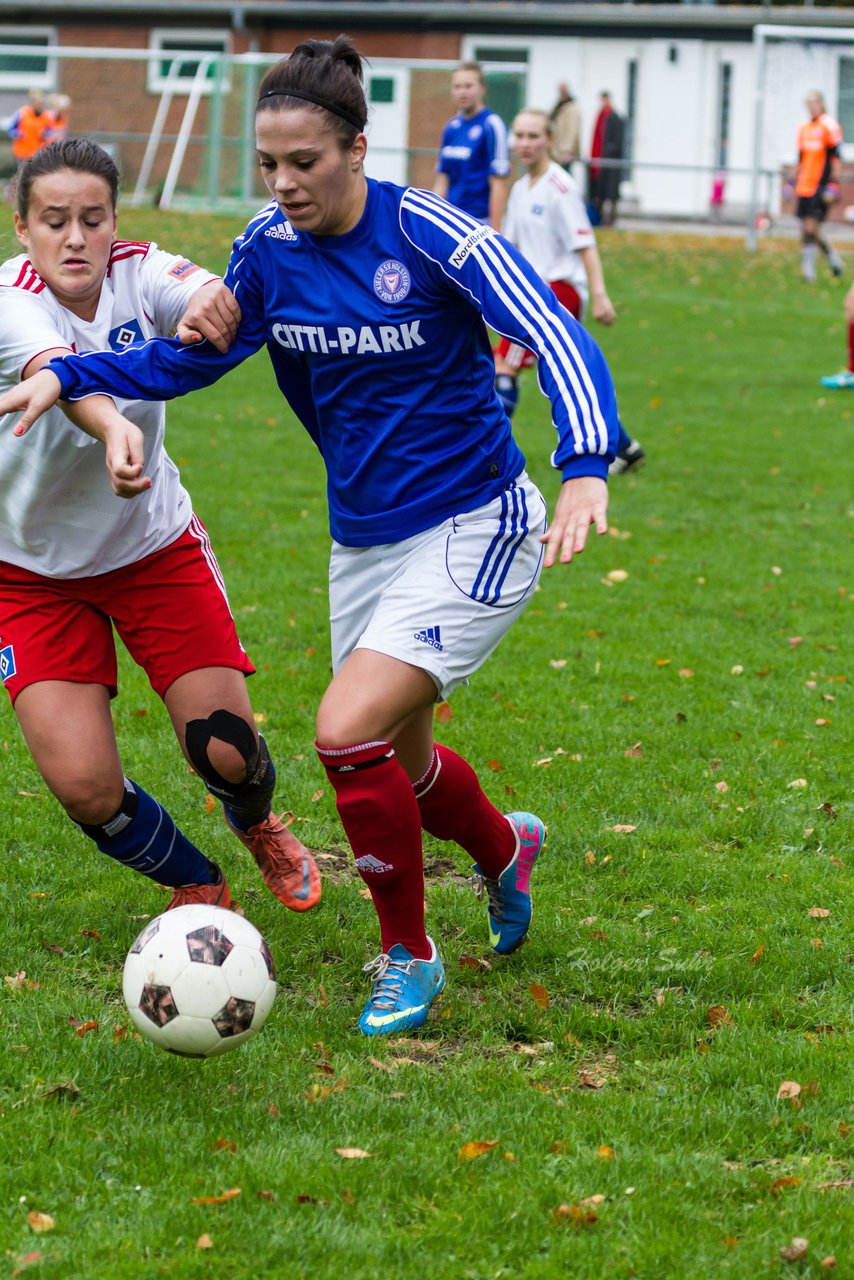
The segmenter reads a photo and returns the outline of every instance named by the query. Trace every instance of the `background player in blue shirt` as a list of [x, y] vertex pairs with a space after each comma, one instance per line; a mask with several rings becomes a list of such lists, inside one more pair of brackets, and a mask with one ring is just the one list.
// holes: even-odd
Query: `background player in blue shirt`
[[[369, 180], [364, 175], [366, 109], [360, 57], [344, 36], [332, 42], [308, 40], [269, 72], [262, 84], [255, 123], [259, 163], [272, 199], [236, 241], [226, 278], [243, 312], [237, 337], [228, 351], [159, 338], [115, 356], [93, 353], [58, 361], [0, 400], [0, 413], [25, 408], [19, 434], [60, 394], [73, 400], [100, 391], [161, 398], [206, 385], [265, 344], [280, 387], [326, 461], [332, 546], [330, 580], [333, 677], [317, 713], [317, 750], [336, 794], [339, 815], [379, 917], [383, 952], [369, 965], [374, 987], [359, 1022], [365, 1035], [380, 1035], [420, 1026], [446, 979], [436, 946], [425, 933], [422, 831], [457, 843], [472, 857], [489, 897], [489, 938], [498, 953], [512, 952], [525, 940], [531, 918], [530, 875], [546, 834], [540, 819], [525, 812], [503, 815], [488, 801], [471, 766], [433, 738], [433, 709], [483, 663], [530, 600], [543, 565], [565, 564], [584, 549], [591, 523], [601, 535], [607, 528], [607, 472], [617, 441], [618, 415], [613, 384], [601, 351], [519, 253], [496, 233], [433, 194]], [[551, 523], [494, 389], [492, 356], [485, 322], [538, 353], [537, 378], [550, 400], [558, 440], [553, 459], [564, 479]], [[117, 412], [108, 439], [114, 455], [141, 445]]]
[[459, 111], [443, 129], [433, 191], [473, 217], [500, 230], [508, 197], [510, 168], [508, 131], [502, 119], [485, 105], [486, 84], [482, 67], [478, 62], [465, 62], [452, 74], [451, 95]]

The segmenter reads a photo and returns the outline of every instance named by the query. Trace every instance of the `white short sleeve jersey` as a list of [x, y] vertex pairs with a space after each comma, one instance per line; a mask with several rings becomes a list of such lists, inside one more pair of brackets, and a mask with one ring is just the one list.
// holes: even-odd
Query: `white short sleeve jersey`
[[[165, 410], [163, 403], [116, 399], [118, 409], [137, 424], [145, 434], [145, 472], [152, 480], [151, 489], [130, 500], [115, 496], [106, 473], [104, 446], [75, 427], [58, 407], [48, 412], [24, 438], [13, 436], [14, 414], [0, 419], [0, 559], [53, 578], [88, 577], [132, 563], [168, 544], [183, 532], [192, 516], [191, 501], [164, 446]], [[60, 304], [23, 254], [0, 265], [0, 390], [16, 385], [29, 361], [48, 349], [65, 347], [76, 352], [121, 350], [152, 337], [171, 333], [196, 289], [217, 277], [181, 257], [159, 250], [156, 244], [115, 241], [94, 321], [85, 322]]]
[[596, 243], [580, 190], [571, 176], [555, 162], [550, 162], [544, 174], [532, 183], [527, 175], [514, 184], [509, 197], [503, 230], [504, 236], [519, 249], [546, 282], [564, 280], [574, 287], [586, 304], [588, 297], [587, 277], [579, 251]]

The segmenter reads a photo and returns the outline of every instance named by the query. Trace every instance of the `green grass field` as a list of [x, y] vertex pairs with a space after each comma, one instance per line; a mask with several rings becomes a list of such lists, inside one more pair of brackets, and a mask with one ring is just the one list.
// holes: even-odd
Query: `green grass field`
[[[535, 879], [535, 922], [526, 948], [505, 961], [490, 957], [484, 912], [465, 883], [466, 859], [453, 848], [429, 845], [428, 921], [444, 955], [450, 981], [422, 1036], [394, 1044], [360, 1039], [354, 1024], [368, 990], [359, 968], [378, 951], [373, 911], [347, 861], [330, 787], [313, 755], [313, 713], [329, 675], [326, 593], [327, 536], [322, 465], [283, 408], [263, 356], [170, 411], [170, 450], [214, 539], [243, 640], [259, 667], [250, 689], [279, 770], [278, 804], [297, 813], [300, 837], [323, 854], [324, 901], [305, 919], [279, 908], [184, 766], [164, 713], [140, 673], [124, 660], [115, 718], [126, 767], [225, 868], [236, 896], [269, 941], [279, 969], [280, 993], [264, 1032], [234, 1054], [204, 1063], [173, 1058], [127, 1032], [120, 982], [124, 955], [143, 922], [166, 905], [166, 893], [108, 862], [61, 814], [33, 767], [8, 706], [0, 710], [0, 957], [1, 1275], [67, 1280], [438, 1277], [444, 1280], [854, 1276], [852, 991], [854, 500], [854, 398], [817, 387], [843, 361], [842, 286], [801, 287], [795, 244], [769, 241], [751, 258], [738, 242], [609, 233], [599, 238], [619, 325], [597, 333], [613, 365], [624, 420], [649, 453], [646, 470], [611, 482], [611, 530], [570, 567], [549, 570], [528, 613], [436, 731], [474, 763], [497, 805], [540, 812], [551, 835]], [[223, 265], [235, 221], [131, 213], [121, 231]], [[531, 471], [553, 500], [548, 410], [529, 375], [516, 423]], [[810, 1241], [801, 1262], [780, 1256], [796, 1236]], [[51, 1215], [52, 1229], [36, 1232], [27, 1215]]]

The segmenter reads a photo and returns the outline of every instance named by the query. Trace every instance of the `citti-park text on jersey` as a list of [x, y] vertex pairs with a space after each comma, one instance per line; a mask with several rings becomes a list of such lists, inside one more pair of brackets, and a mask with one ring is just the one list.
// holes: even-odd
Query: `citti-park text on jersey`
[[380, 354], [405, 351], [425, 345], [426, 341], [420, 334], [420, 319], [398, 325], [366, 325], [356, 328], [345, 326], [331, 327], [315, 325], [277, 324], [272, 327], [272, 337], [280, 345], [288, 350], [321, 354]]

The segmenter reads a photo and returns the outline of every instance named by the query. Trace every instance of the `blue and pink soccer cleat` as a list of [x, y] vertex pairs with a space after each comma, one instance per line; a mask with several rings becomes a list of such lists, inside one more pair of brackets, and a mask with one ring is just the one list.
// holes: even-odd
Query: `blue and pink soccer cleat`
[[489, 942], [498, 954], [509, 954], [519, 948], [526, 940], [532, 916], [532, 904], [530, 890], [531, 873], [544, 845], [547, 832], [544, 823], [535, 815], [524, 812], [515, 812], [505, 815], [516, 831], [518, 842], [517, 852], [509, 865], [497, 880], [492, 880], [482, 874], [476, 865], [473, 870], [478, 896], [482, 897], [485, 889], [488, 899]]

